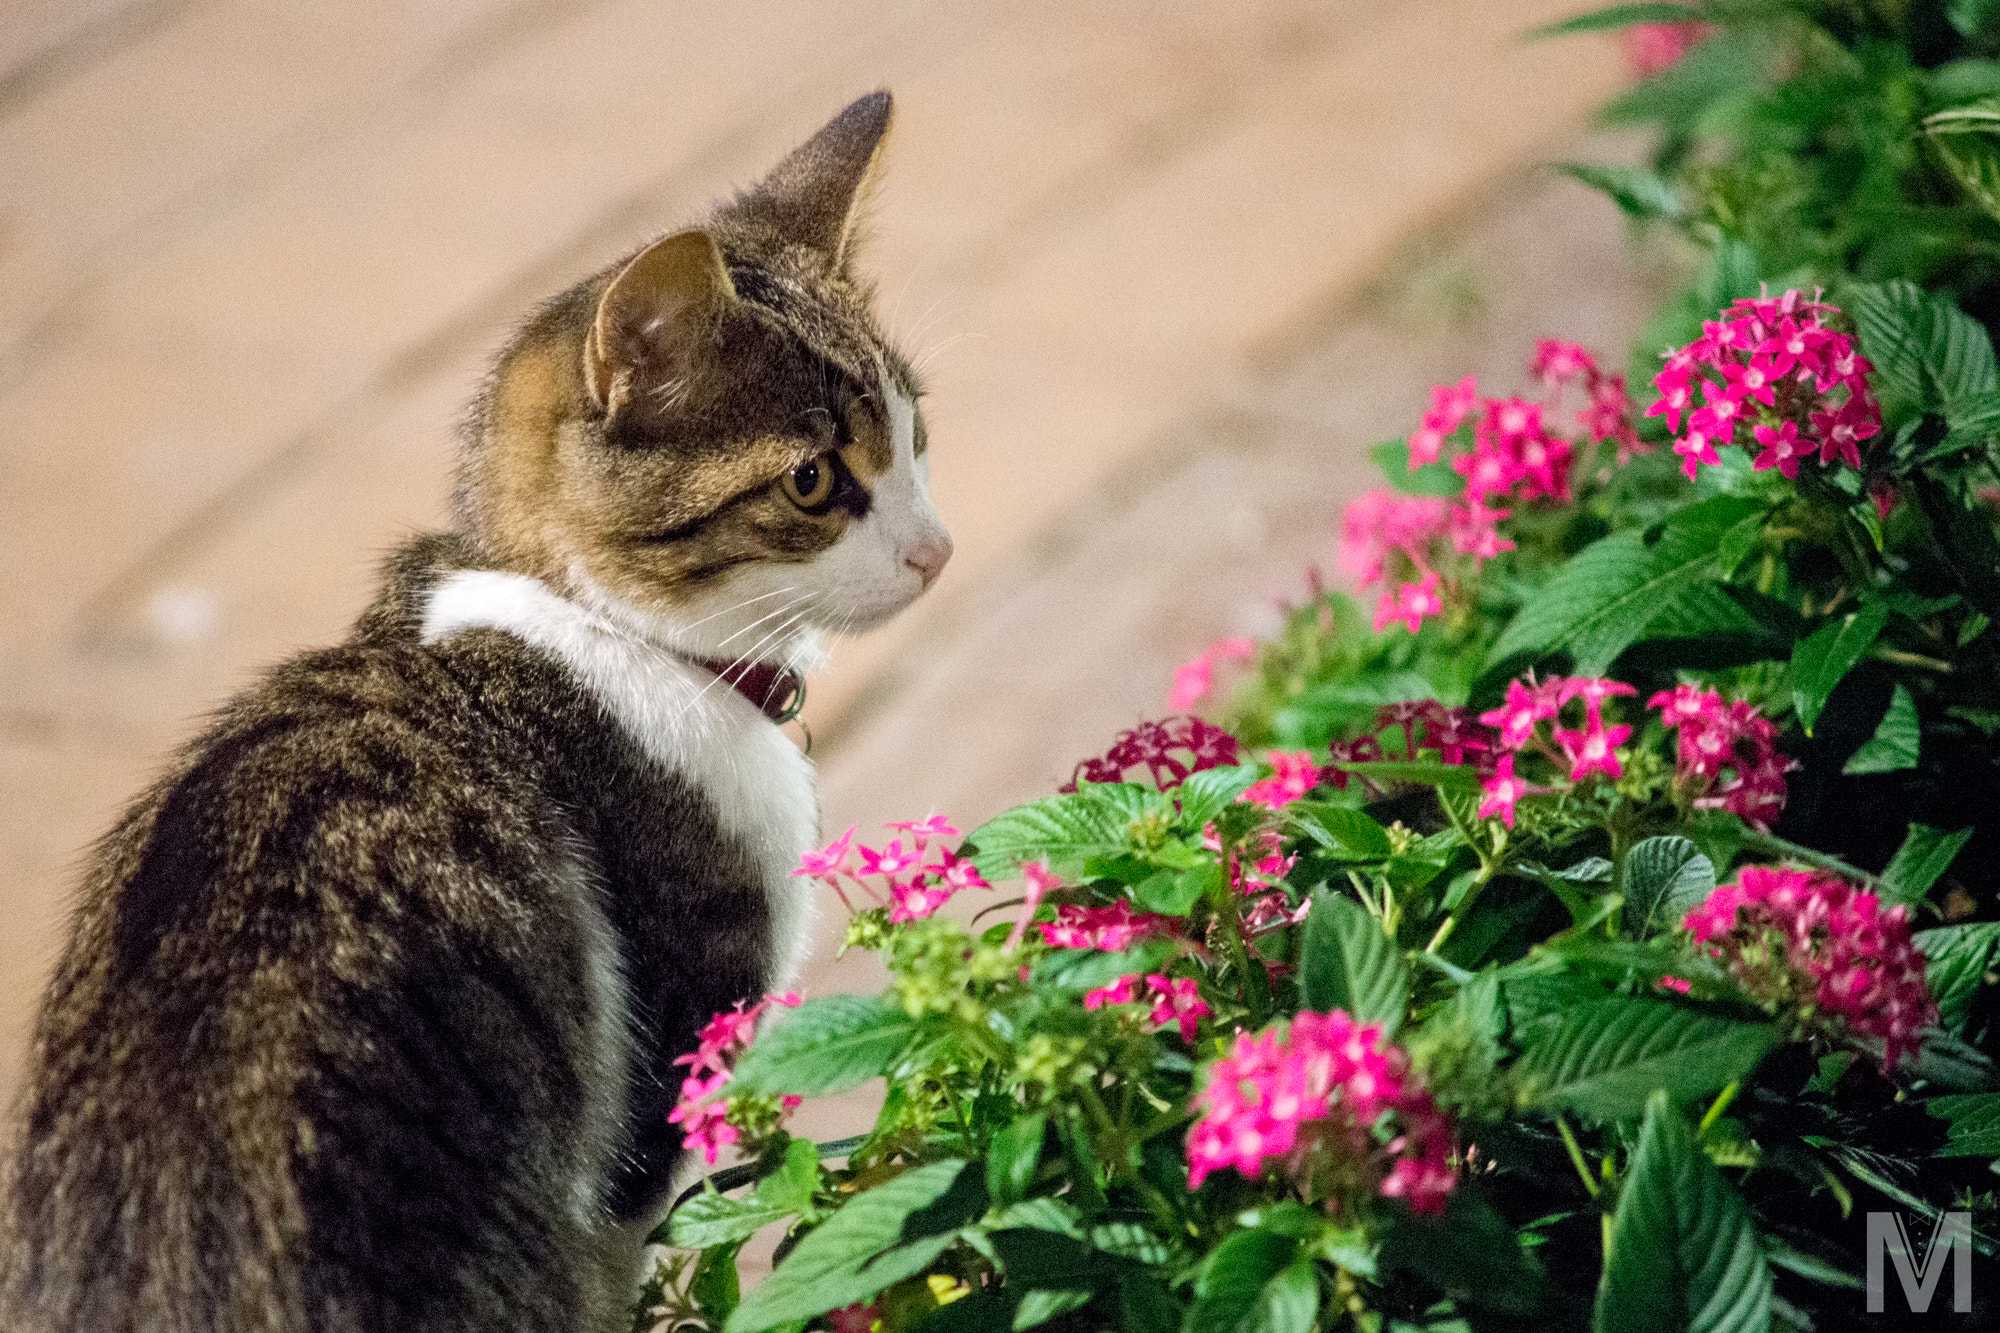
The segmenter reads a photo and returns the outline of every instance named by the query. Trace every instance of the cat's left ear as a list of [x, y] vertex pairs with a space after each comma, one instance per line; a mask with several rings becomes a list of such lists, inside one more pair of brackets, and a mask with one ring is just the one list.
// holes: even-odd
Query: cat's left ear
[[785, 241], [804, 246], [826, 257], [829, 272], [844, 272], [851, 250], [857, 217], [873, 182], [892, 117], [892, 97], [881, 89], [850, 104], [813, 137], [789, 154], [762, 182], [737, 201], [732, 210], [740, 216], [763, 223]]

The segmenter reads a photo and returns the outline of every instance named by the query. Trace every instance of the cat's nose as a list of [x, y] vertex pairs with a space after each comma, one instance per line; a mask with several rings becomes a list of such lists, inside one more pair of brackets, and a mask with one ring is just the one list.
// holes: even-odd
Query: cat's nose
[[920, 575], [923, 588], [928, 589], [935, 581], [948, 561], [954, 549], [949, 535], [939, 529], [933, 534], [928, 535], [910, 551], [906, 554], [905, 563]]

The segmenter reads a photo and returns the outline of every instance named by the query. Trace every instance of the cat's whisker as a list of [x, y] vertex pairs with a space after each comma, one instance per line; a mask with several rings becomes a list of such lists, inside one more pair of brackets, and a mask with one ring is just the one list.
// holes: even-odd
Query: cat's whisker
[[763, 646], [779, 636], [804, 619], [806, 612], [801, 608], [793, 615], [769, 632], [754, 645], [727, 665], [689, 699], [677, 716], [684, 715], [699, 703], [708, 692], [754, 658], [756, 654]]
[[797, 591], [796, 587], [789, 586], [748, 598], [681, 627], [683, 629], [692, 629], [771, 597], [784, 595]]
[[964, 332], [945, 339], [926, 348], [915, 357], [912, 363], [912, 370], [920, 374], [925, 370], [947, 349], [963, 341], [982, 339], [987, 335], [977, 332]]
[[809, 591], [804, 598], [786, 604], [750, 622], [719, 641], [717, 647], [723, 646], [776, 616], [784, 614], [793, 609], [805, 605], [811, 598], [821, 595], [816, 592]]

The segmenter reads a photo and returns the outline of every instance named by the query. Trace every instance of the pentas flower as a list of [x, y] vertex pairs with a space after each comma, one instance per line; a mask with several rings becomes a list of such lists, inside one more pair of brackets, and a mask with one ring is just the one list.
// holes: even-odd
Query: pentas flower
[[1346, 1012], [1317, 1013], [1299, 1013], [1287, 1029], [1237, 1034], [1227, 1054], [1209, 1064], [1205, 1084], [1193, 1101], [1201, 1113], [1187, 1140], [1190, 1188], [1198, 1188], [1213, 1171], [1228, 1167], [1253, 1180], [1271, 1165], [1284, 1175], [1309, 1185], [1333, 1207], [1354, 1203], [1366, 1192], [1403, 1199], [1414, 1212], [1441, 1213], [1456, 1179], [1450, 1164], [1453, 1125], [1415, 1080], [1404, 1052], [1384, 1042], [1380, 1025], [1357, 1025]]
[[1099, 949], [1111, 952], [1122, 952], [1147, 935], [1171, 933], [1173, 926], [1169, 919], [1158, 914], [1133, 911], [1130, 901], [1122, 898], [1107, 907], [1094, 908], [1068, 904], [1059, 907], [1054, 923], [1038, 923], [1036, 928], [1050, 946], [1065, 949]]
[[1035, 862], [1022, 865], [1024, 888], [1022, 909], [1003, 946], [1010, 952], [1019, 946], [1043, 899], [1050, 890], [1061, 887], [1061, 881], [1051, 870], [1046, 862]]
[[1309, 751], [1285, 752], [1273, 751], [1267, 756], [1274, 770], [1271, 776], [1254, 783], [1241, 794], [1240, 800], [1275, 811], [1302, 797], [1319, 781], [1320, 770]]
[[1516, 776], [1514, 772], [1515, 755], [1507, 754], [1500, 757], [1493, 774], [1481, 784], [1485, 797], [1477, 812], [1479, 819], [1499, 817], [1505, 826], [1511, 829], [1515, 821], [1515, 805], [1532, 790], [1525, 780]]
[[1212, 689], [1215, 668], [1221, 661], [1248, 661], [1255, 657], [1256, 645], [1253, 639], [1239, 637], [1222, 639], [1213, 644], [1194, 660], [1177, 669], [1167, 705], [1172, 712], [1180, 712], [1190, 707]]
[[1455, 386], [1435, 386], [1432, 391], [1433, 401], [1431, 409], [1424, 414], [1420, 426], [1408, 439], [1410, 461], [1413, 467], [1437, 461], [1447, 436], [1457, 428], [1471, 411], [1477, 399], [1475, 376], [1467, 376]]
[[805, 851], [792, 875], [813, 877], [832, 887], [851, 912], [856, 908], [845, 890], [854, 885], [877, 904], [888, 904], [891, 924], [930, 917], [961, 889], [991, 887], [970, 862], [934, 842], [959, 833], [942, 815], [921, 820], [892, 823], [886, 826], [909, 837], [908, 845], [899, 837], [880, 849], [854, 845], [855, 827], [822, 849]]
[[1786, 774], [1799, 765], [1776, 750], [1778, 728], [1745, 701], [1725, 702], [1720, 695], [1696, 685], [1686, 684], [1655, 694], [1646, 705], [1661, 711], [1663, 726], [1677, 732], [1676, 785], [1694, 809], [1727, 809], [1755, 828], [1769, 830], [1783, 809], [1787, 798]]
[[1161, 974], [1148, 974], [1144, 977], [1145, 991], [1139, 989], [1142, 978], [1137, 973], [1120, 978], [1110, 985], [1087, 992], [1083, 998], [1084, 1008], [1092, 1011], [1106, 1006], [1151, 1002], [1149, 1021], [1157, 1028], [1176, 1027], [1184, 1041], [1191, 1043], [1196, 1039], [1199, 1019], [1210, 1014], [1210, 1006], [1199, 996], [1197, 982], [1188, 978], [1170, 978]]
[[1121, 734], [1103, 757], [1080, 762], [1071, 780], [1058, 789], [1064, 793], [1075, 793], [1079, 781], [1106, 783], [1133, 781], [1132, 770], [1143, 770], [1161, 792], [1173, 789], [1194, 772], [1236, 764], [1241, 761], [1241, 745], [1227, 732], [1197, 717], [1171, 717], [1155, 722], [1145, 722]]
[[[729, 1081], [734, 1064], [752, 1040], [758, 1019], [772, 1004], [796, 1008], [802, 1001], [795, 992], [766, 997], [746, 1009], [741, 1001], [733, 1010], [715, 1014], [697, 1036], [697, 1050], [676, 1058], [673, 1063], [689, 1067], [689, 1073], [683, 1082], [679, 1101], [667, 1119], [683, 1128], [685, 1149], [700, 1149], [707, 1164], [714, 1166], [722, 1149], [740, 1141], [741, 1129], [727, 1121], [728, 1105], [717, 1096]], [[780, 1116], [788, 1115], [802, 1100], [789, 1095], [780, 1101]]]
[[1725, 964], [1748, 993], [1772, 1013], [1788, 1013], [1804, 1031], [1865, 1048], [1881, 1043], [1876, 1058], [1886, 1072], [1917, 1051], [1923, 1030], [1937, 1022], [1938, 1009], [1926, 983], [1924, 954], [1914, 945], [1905, 905], [1883, 909], [1878, 898], [1824, 872], [1745, 866], [1734, 882], [1720, 886], [1683, 921], [1692, 938]]
[[[1873, 367], [1857, 350], [1853, 337], [1830, 324], [1841, 312], [1829, 303], [1806, 299], [1795, 288], [1778, 297], [1744, 298], [1734, 303], [1693, 342], [1666, 354], [1665, 366], [1653, 382], [1660, 396], [1646, 415], [1664, 417], [1687, 476], [1692, 479], [1701, 465], [1719, 463], [1718, 447], [1735, 443], [1741, 426], [1759, 448], [1752, 470], [1776, 470], [1795, 480], [1802, 461], [1816, 456], [1822, 465], [1861, 466], [1860, 445], [1881, 432], [1881, 412], [1866, 379]], [[1698, 388], [1701, 406], [1693, 406]]]

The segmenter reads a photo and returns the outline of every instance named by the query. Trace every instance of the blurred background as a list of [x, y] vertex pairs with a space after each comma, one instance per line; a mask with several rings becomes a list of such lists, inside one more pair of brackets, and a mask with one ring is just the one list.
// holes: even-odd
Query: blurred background
[[[934, 593], [889, 629], [842, 645], [807, 707], [830, 833], [942, 811], [964, 828], [1051, 787], [1122, 728], [1162, 712], [1173, 669], [1217, 636], [1266, 630], [1330, 550], [1341, 504], [1374, 483], [1367, 447], [1412, 429], [1431, 384], [1476, 370], [1502, 390], [1517, 383], [1537, 335], [1622, 349], [1665, 279], [1633, 268], [1613, 207], [1540, 164], [1619, 151], [1588, 133], [1590, 108], [1628, 77], [1610, 39], [1523, 42], [1527, 29], [1584, 7], [1579, 0], [1305, 0], [770, 3], [766, 0], [0, 0], [0, 1096], [12, 1101], [36, 994], [63, 941], [68, 898], [82, 852], [209, 710], [283, 655], [337, 639], [371, 593], [375, 561], [403, 536], [444, 521], [455, 418], [507, 329], [529, 306], [756, 176], [856, 94], [888, 86], [899, 110], [863, 267], [877, 279], [882, 317], [924, 369], [936, 496], [958, 554]], [[863, 984], [857, 959], [831, 965], [841, 923], [828, 911], [809, 991]]]

